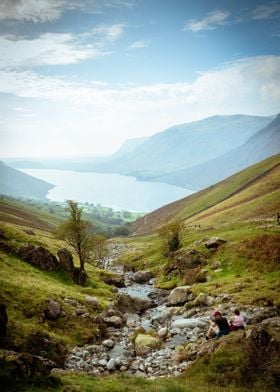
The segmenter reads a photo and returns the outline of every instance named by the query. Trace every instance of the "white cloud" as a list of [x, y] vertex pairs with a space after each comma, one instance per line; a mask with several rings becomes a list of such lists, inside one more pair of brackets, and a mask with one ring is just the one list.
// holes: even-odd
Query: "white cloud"
[[278, 2], [273, 1], [266, 4], [260, 5], [255, 8], [252, 12], [252, 19], [259, 20], [265, 20], [278, 17], [280, 16], [280, 3]]
[[29, 39], [8, 35], [0, 36], [0, 49], [2, 58], [1, 67], [31, 67], [45, 65], [62, 65], [76, 63], [83, 60], [103, 56], [110, 53], [105, 48], [118, 39], [123, 33], [125, 25], [120, 24], [116, 24], [108, 26], [98, 26], [90, 32], [78, 35], [74, 35], [69, 33], [45, 33], [35, 38]]
[[0, 7], [0, 20], [6, 20], [29, 21], [36, 23], [51, 22], [59, 19], [64, 12], [68, 10], [79, 10], [86, 12], [100, 13], [105, 9], [109, 7], [131, 7], [133, 4], [133, 0], [1, 0]]
[[211, 30], [215, 29], [219, 26], [227, 24], [228, 22], [227, 20], [230, 14], [230, 13], [226, 11], [217, 10], [212, 12], [208, 13], [206, 17], [200, 20], [189, 20], [184, 28], [184, 30], [190, 30], [194, 32], [196, 32], [204, 30]]
[[146, 40], [140, 40], [133, 42], [129, 47], [130, 49], [134, 49], [145, 48], [149, 46], [150, 42]]
[[[34, 154], [43, 155], [56, 155], [71, 154], [78, 155], [110, 152], [118, 147], [121, 142], [128, 138], [152, 134], [175, 124], [196, 120], [216, 114], [240, 114], [270, 115], [279, 112], [280, 90], [280, 56], [261, 56], [263, 57], [248, 58], [227, 64], [218, 69], [210, 70], [200, 75], [191, 83], [160, 84], [137, 86], [114, 86], [84, 83], [77, 83], [52, 77], [43, 77], [31, 71], [9, 70], [2, 70], [0, 77], [0, 92], [14, 95], [19, 102], [12, 107], [25, 108], [27, 114], [29, 110], [37, 116], [30, 118], [22, 116], [23, 110], [19, 110], [17, 115], [2, 113], [5, 120], [1, 130], [9, 134], [1, 147], [0, 155], [33, 155], [29, 145], [34, 146]], [[17, 140], [17, 144], [8, 143], [10, 139]], [[30, 106], [26, 108], [24, 102], [31, 101]]]
[[1, 66], [26, 67], [30, 67], [42, 65], [69, 64], [104, 55], [104, 53], [93, 45], [85, 44], [81, 43], [78, 38], [70, 34], [63, 34], [48, 33], [40, 35], [38, 38], [32, 39], [21, 39], [13, 40], [8, 37], [0, 37], [0, 45], [2, 57]]

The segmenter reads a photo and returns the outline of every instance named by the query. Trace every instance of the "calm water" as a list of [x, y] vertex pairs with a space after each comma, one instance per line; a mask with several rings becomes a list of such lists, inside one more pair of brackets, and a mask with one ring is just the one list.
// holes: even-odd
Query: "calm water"
[[21, 169], [21, 171], [37, 178], [42, 179], [55, 185], [55, 187], [49, 191], [47, 198], [53, 201], [64, 201], [68, 199], [72, 199], [81, 202], [86, 202], [98, 204], [120, 210], [148, 212], [158, 208], [173, 201], [177, 200], [193, 193], [193, 191], [179, 187], [162, 183], [138, 181], [133, 177], [116, 174], [68, 171], [63, 170], [31, 169]]

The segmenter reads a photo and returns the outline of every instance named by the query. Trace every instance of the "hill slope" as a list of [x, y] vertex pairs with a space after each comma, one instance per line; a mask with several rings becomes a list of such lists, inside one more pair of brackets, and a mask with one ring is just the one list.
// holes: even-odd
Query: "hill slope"
[[175, 126], [154, 135], [144, 142], [130, 153], [125, 154], [118, 158], [96, 165], [95, 169], [101, 171], [111, 171], [133, 175], [142, 178], [150, 179], [158, 176], [201, 163], [219, 156], [232, 149], [241, 145], [247, 141], [247, 139], [270, 122], [272, 118], [266, 117], [238, 115], [232, 115], [230, 116], [216, 116], [193, 122]]
[[271, 123], [249, 138], [245, 144], [217, 158], [195, 166], [158, 178], [159, 181], [168, 182], [168, 183], [185, 187], [191, 186], [200, 189], [211, 185], [251, 165], [280, 152], [280, 113]]
[[46, 195], [48, 191], [54, 186], [47, 182], [35, 178], [19, 171], [6, 165], [2, 162], [0, 162], [0, 193], [6, 195], [17, 197], [27, 198], [42, 199], [46, 199]]
[[250, 167], [210, 187], [185, 198], [163, 207], [139, 219], [131, 225], [131, 230], [134, 235], [139, 235], [150, 234], [163, 224], [167, 223], [171, 220], [179, 220], [194, 224], [222, 224], [228, 220], [234, 221], [252, 219], [256, 217], [271, 217], [277, 213], [280, 209], [280, 155], [276, 155]]

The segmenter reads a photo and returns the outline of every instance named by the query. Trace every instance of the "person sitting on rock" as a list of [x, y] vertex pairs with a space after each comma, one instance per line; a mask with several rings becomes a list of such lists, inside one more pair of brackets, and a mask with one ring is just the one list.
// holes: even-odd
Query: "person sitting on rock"
[[230, 328], [227, 319], [224, 317], [222, 315], [219, 311], [215, 311], [213, 315], [214, 321], [210, 320], [210, 326], [207, 332], [206, 337], [207, 340], [211, 338], [218, 338], [224, 335], [226, 335], [230, 332]]
[[232, 331], [236, 331], [240, 329], [244, 329], [246, 324], [245, 323], [244, 317], [241, 315], [239, 309], [235, 309], [234, 311], [234, 315], [230, 318], [230, 330]]

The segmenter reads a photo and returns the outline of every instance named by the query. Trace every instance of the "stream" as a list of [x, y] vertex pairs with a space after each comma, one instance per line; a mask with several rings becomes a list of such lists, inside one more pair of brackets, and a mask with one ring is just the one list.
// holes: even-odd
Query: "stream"
[[[125, 276], [125, 287], [118, 289], [119, 295], [128, 297], [133, 301], [140, 301], [141, 305], [146, 303], [152, 307], [142, 312], [136, 310], [132, 313], [123, 313], [122, 316], [125, 321], [122, 326], [112, 325], [108, 326], [109, 338], [99, 344], [76, 347], [69, 353], [65, 363], [65, 368], [86, 371], [96, 376], [110, 374], [114, 372], [130, 374], [151, 378], [179, 375], [190, 365], [191, 361], [185, 360], [177, 361], [178, 352], [175, 348], [188, 342], [193, 342], [204, 336], [206, 326], [210, 313], [204, 314], [197, 318], [181, 316], [182, 307], [169, 306], [168, 301], [169, 291], [160, 289], [154, 287], [154, 279], [150, 278], [142, 283], [135, 282], [136, 274], [142, 273], [123, 272], [122, 268], [114, 265], [109, 262], [107, 266], [108, 270]], [[157, 339], [158, 344], [155, 348], [146, 347], [140, 350], [133, 343], [130, 338], [136, 329], [141, 327]], [[105, 320], [117, 321], [119, 314], [112, 311]], [[148, 271], [142, 271], [144, 275]]]

